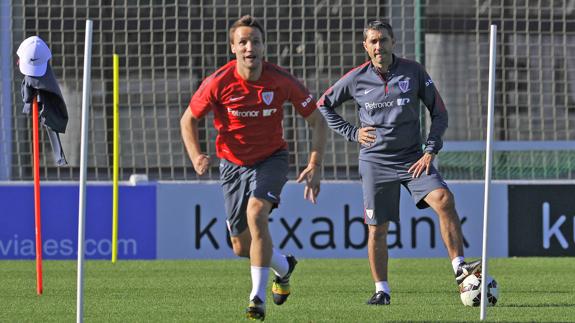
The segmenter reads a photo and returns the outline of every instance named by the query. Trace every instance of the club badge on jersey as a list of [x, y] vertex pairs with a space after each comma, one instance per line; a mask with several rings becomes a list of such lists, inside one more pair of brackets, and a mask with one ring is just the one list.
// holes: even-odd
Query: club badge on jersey
[[269, 106], [273, 100], [274, 94], [274, 92], [270, 91], [266, 91], [268, 92], [262, 92], [261, 95], [262, 99], [265, 104]]
[[409, 91], [410, 89], [409, 83], [409, 79], [407, 80], [399, 81], [399, 87], [402, 93], [405, 93]]

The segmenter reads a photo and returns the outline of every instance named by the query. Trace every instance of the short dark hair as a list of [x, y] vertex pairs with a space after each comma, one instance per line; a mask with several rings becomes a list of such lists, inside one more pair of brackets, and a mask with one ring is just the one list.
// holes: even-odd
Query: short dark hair
[[380, 20], [375, 20], [368, 22], [363, 31], [364, 42], [367, 38], [367, 32], [370, 30], [376, 30], [378, 31], [387, 30], [392, 39], [394, 39], [393, 29], [391, 25], [388, 22]]
[[233, 36], [236, 29], [240, 27], [251, 27], [256, 28], [261, 32], [262, 36], [262, 42], [265, 43], [265, 34], [264, 30], [262, 26], [255, 18], [250, 15], [244, 15], [233, 23], [233, 24], [229, 30], [229, 37], [230, 43], [233, 43]]

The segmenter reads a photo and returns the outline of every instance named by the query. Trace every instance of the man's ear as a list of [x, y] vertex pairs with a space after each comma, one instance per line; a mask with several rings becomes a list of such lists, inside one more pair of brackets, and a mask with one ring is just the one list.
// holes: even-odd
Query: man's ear
[[237, 54], [236, 53], [235, 47], [233, 43], [230, 43], [230, 47], [233, 54]]

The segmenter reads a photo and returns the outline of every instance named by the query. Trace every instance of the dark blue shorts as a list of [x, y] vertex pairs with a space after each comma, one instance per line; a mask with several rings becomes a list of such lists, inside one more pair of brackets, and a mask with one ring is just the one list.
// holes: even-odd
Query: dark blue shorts
[[448, 188], [446, 183], [432, 164], [429, 176], [424, 172], [417, 178], [412, 178], [412, 174], [407, 172], [412, 163], [388, 165], [359, 160], [359, 168], [362, 184], [365, 214], [364, 218], [366, 224], [373, 225], [377, 225], [382, 224], [388, 221], [399, 221], [400, 184], [404, 186], [410, 193], [417, 207], [421, 209], [430, 207], [423, 199], [431, 192], [439, 188]]
[[230, 235], [235, 236], [240, 234], [248, 228], [246, 211], [249, 198], [253, 196], [259, 198], [267, 200], [273, 204], [272, 209], [277, 207], [280, 201], [280, 195], [283, 187], [287, 181], [287, 176], [289, 168], [288, 161], [288, 154], [287, 150], [280, 150], [275, 153], [266, 159], [252, 166], [240, 166], [224, 159], [220, 161], [220, 173], [221, 185], [223, 190], [227, 219], [226, 219]]

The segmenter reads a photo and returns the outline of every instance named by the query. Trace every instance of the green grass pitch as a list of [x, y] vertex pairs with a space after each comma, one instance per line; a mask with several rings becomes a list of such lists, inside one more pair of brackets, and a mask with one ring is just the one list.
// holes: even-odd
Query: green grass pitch
[[[158, 261], [119, 261], [115, 265], [108, 261], [85, 261], [84, 321], [92, 322], [243, 322], [250, 289], [249, 262], [244, 259], [232, 260]], [[390, 259], [390, 283], [392, 291], [392, 305], [375, 307], [364, 304], [374, 291], [367, 259], [301, 259], [292, 277], [292, 296], [283, 306], [275, 306], [268, 291], [266, 322], [359, 322], [404, 321], [479, 321], [479, 308], [464, 307], [460, 301], [449, 261], [445, 259]], [[500, 297], [497, 306], [487, 309], [488, 321], [516, 322], [534, 321], [551, 322], [575, 322], [575, 258], [498, 258], [489, 261], [490, 273], [499, 283]], [[33, 261], [0, 261], [0, 322], [74, 322], [76, 318], [76, 261], [44, 261], [44, 295], [37, 296], [35, 290], [35, 266]]]

